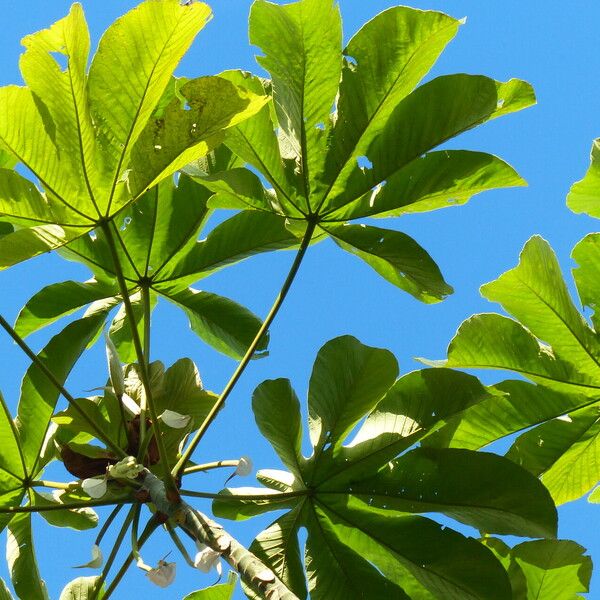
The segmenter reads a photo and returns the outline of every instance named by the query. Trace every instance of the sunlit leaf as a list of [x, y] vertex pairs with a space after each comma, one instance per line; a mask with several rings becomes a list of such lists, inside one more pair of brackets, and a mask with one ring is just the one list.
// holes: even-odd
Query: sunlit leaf
[[104, 595], [104, 584], [98, 595], [95, 595], [95, 587], [100, 578], [96, 576], [92, 576], [88, 577], [80, 577], [68, 583], [66, 587], [62, 591], [59, 600], [91, 600], [97, 598], [100, 600]]
[[34, 550], [31, 523], [31, 514], [23, 513], [14, 516], [8, 526], [7, 545], [6, 554], [9, 572], [13, 586], [18, 597], [34, 600], [50, 600], [46, 585], [39, 572]]

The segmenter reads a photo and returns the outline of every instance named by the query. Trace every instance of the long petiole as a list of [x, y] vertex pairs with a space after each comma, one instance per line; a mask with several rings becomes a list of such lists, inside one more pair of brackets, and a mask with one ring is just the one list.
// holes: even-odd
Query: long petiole
[[150, 412], [150, 417], [157, 434], [156, 436], [161, 465], [167, 478], [166, 484], [171, 489], [176, 489], [175, 482], [169, 471], [168, 457], [165, 445], [158, 427], [158, 420], [153, 401], [149, 375], [149, 364], [143, 350], [142, 344], [136, 324], [134, 312], [131, 303], [127, 286], [119, 259], [114, 238], [109, 223], [105, 222], [101, 226], [110, 250], [129, 326], [140, 370], [140, 374], [144, 391], [140, 408], [140, 438], [145, 431], [146, 412]]
[[317, 224], [316, 221], [309, 222], [298, 251], [280, 291], [263, 323], [239, 364], [224, 388], [222, 392], [188, 446], [172, 470], [173, 477], [178, 477], [191, 457], [194, 451], [225, 402], [248, 365], [255, 351], [264, 335], [268, 330], [275, 318], [293, 282], [308, 248]]
[[30, 359], [44, 374], [52, 384], [90, 427], [97, 438], [103, 442], [114, 452], [121, 457], [127, 456], [126, 452], [110, 439], [105, 434], [77, 403], [75, 399], [58, 380], [52, 372], [23, 339], [0, 314], [0, 324], [21, 349]]
[[199, 472], [204, 472], [215, 469], [222, 468], [226, 468], [237, 467], [239, 463], [239, 460], [221, 460], [192, 466], [188, 467], [183, 470], [183, 474], [186, 475]]
[[194, 490], [181, 489], [180, 492], [181, 496], [194, 497], [209, 499], [221, 499], [225, 498], [229, 501], [265, 500], [270, 500], [274, 502], [278, 502], [286, 499], [306, 496], [310, 494], [310, 490], [301, 490], [289, 492], [274, 492], [270, 494], [232, 495], [224, 496], [221, 494], [215, 493], [192, 491]]
[[177, 534], [175, 530], [170, 524], [166, 523], [165, 526], [172, 540], [188, 565], [195, 568], [194, 560], [193, 561], [183, 543]]
[[[134, 558], [133, 553], [130, 553], [115, 576], [114, 580], [111, 583], [102, 597], [103, 600], [108, 600], [126, 573]], [[138, 545], [141, 548], [159, 524], [153, 517], [148, 522], [144, 530], [139, 538]], [[96, 589], [100, 589], [98, 586]]]
[[30, 485], [34, 487], [43, 487], [55, 489], [66, 490], [70, 490], [78, 487], [78, 484], [74, 483], [75, 482], [67, 483], [57, 482], [45, 480], [35, 480], [31, 481]]
[[122, 509], [124, 505], [117, 505], [111, 512], [102, 526], [97, 536], [95, 541], [95, 545], [99, 546], [104, 536], [110, 527], [112, 523]]
[[91, 600], [95, 600], [97, 597], [116, 558], [132, 520], [136, 510], [134, 505], [129, 511], [125, 518], [117, 536], [112, 549], [100, 576], [96, 583]]
[[40, 506], [31, 506], [31, 505], [11, 507], [0, 507], [0, 514], [32, 513], [85, 508], [89, 508], [119, 504], [128, 504], [137, 503], [137, 500], [122, 500], [118, 501], [112, 500], [100, 500], [96, 501], [88, 501], [64, 503], [54, 505]]

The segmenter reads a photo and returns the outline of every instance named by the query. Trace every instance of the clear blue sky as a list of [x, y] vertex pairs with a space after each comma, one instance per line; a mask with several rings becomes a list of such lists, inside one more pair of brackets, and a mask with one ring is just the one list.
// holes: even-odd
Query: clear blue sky
[[[514, 265], [523, 243], [536, 232], [552, 243], [565, 270], [571, 269], [570, 250], [585, 233], [599, 230], [599, 222], [568, 212], [564, 200], [570, 185], [584, 174], [593, 138], [600, 135], [600, 115], [598, 31], [600, 4], [592, 0], [570, 2], [429, 0], [411, 2], [414, 7], [440, 10], [468, 20], [430, 75], [458, 72], [479, 73], [503, 80], [514, 76], [530, 81], [536, 89], [538, 106], [495, 121], [454, 140], [451, 146], [493, 152], [511, 163], [529, 181], [529, 188], [498, 191], [479, 196], [463, 207], [386, 222], [385, 226], [400, 229], [414, 236], [432, 255], [457, 293], [439, 305], [425, 306], [383, 281], [365, 266], [328, 243], [313, 248], [272, 331], [271, 357], [253, 363], [217, 421], [201, 456], [205, 460], [251, 455], [258, 469], [279, 466], [267, 443], [260, 440], [248, 405], [252, 389], [265, 378], [290, 377], [302, 398], [316, 351], [328, 339], [348, 332], [367, 344], [391, 349], [398, 357], [403, 374], [418, 367], [411, 357], [444, 358], [446, 346], [461, 321], [476, 312], [499, 310], [479, 296], [478, 287]], [[213, 0], [214, 17], [180, 67], [180, 75], [197, 76], [236, 67], [257, 71], [246, 31], [250, 0]], [[207, 388], [219, 391], [235, 366], [232, 360], [216, 355], [189, 333], [184, 317], [162, 304], [156, 312], [154, 358], [170, 364], [185, 354], [197, 361]], [[204, 281], [207, 290], [229, 295], [264, 316], [276, 293], [292, 257], [287, 252], [262, 256]], [[68, 0], [31, 0], [20, 2], [4, 0], [0, 52], [0, 85], [21, 82], [17, 66], [21, 36], [45, 27], [67, 13]], [[43, 285], [71, 278], [87, 279], [85, 269], [44, 256], [0, 274], [0, 312], [11, 321], [30, 295]], [[36, 533], [43, 574], [55, 599], [64, 584], [79, 573], [69, 567], [86, 561], [95, 533], [82, 534], [48, 528], [39, 518]], [[600, 558], [600, 507], [581, 501], [560, 508], [560, 537], [576, 540]], [[190, 570], [180, 561], [176, 585], [164, 591], [146, 584], [140, 571], [134, 570], [116, 597], [173, 598], [212, 583], [213, 579]], [[27, 365], [17, 348], [0, 335], [0, 386], [11, 407], [17, 402], [19, 381]], [[83, 0], [94, 41], [112, 20], [135, 5], [134, 0]], [[390, 0], [340, 0], [347, 38], [365, 21], [395, 3]], [[68, 385], [76, 395], [101, 384], [106, 376], [101, 349], [96, 348], [77, 370]], [[232, 530], [248, 543], [265, 523], [257, 520]], [[166, 552], [169, 542], [163, 540], [147, 549], [147, 562], [154, 562]], [[198, 479], [205, 489], [218, 489], [224, 477]], [[46, 340], [50, 329], [31, 339], [37, 349]], [[502, 378], [501, 374], [482, 373], [483, 380], [490, 383]]]

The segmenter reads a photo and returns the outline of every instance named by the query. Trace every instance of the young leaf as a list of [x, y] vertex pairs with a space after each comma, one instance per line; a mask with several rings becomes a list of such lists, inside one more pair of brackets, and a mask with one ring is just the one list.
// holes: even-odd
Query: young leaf
[[[43, 518], [50, 524], [57, 527], [66, 527], [81, 531], [94, 528], [98, 525], [98, 517], [94, 510], [90, 508], [80, 508], [74, 509], [39, 511]], [[53, 495], [33, 492], [33, 506], [46, 507], [60, 505], [61, 501], [60, 495]]]

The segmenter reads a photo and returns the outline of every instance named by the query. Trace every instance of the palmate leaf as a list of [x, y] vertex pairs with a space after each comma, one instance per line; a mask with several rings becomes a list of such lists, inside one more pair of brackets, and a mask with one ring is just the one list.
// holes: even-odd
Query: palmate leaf
[[[466, 411], [429, 443], [477, 448], [512, 433], [537, 425], [516, 440], [507, 456], [541, 478], [558, 504], [580, 497], [592, 489], [600, 478], [600, 463], [598, 451], [598, 390], [600, 386], [600, 338], [576, 308], [562, 277], [557, 259], [547, 242], [536, 235], [528, 241], [521, 254], [519, 265], [504, 274], [497, 280], [482, 287], [483, 296], [500, 303], [517, 321], [495, 314], [476, 315], [462, 324], [449, 347], [445, 366], [467, 368], [488, 368], [512, 370], [537, 383], [537, 387], [521, 382], [504, 382], [495, 388], [504, 393]], [[588, 236], [574, 249], [573, 256], [583, 261], [583, 266], [575, 270], [577, 286], [586, 305], [593, 300], [595, 264], [595, 240]]]
[[210, 587], [190, 593], [183, 598], [183, 600], [231, 600], [235, 591], [237, 580], [237, 575], [233, 572], [231, 572], [226, 583], [214, 585]]
[[[284, 219], [274, 214], [245, 212], [234, 216], [218, 225], [201, 241], [196, 240], [212, 211], [207, 205], [211, 192], [182, 174], [176, 186], [170, 179], [163, 181], [143, 195], [134, 205], [120, 215], [114, 234], [120, 242], [117, 250], [123, 269], [138, 327], [143, 329], [143, 308], [140, 288], [149, 288], [152, 309], [160, 297], [183, 309], [188, 317], [193, 331], [217, 350], [235, 358], [242, 357], [261, 325], [260, 319], [245, 308], [231, 300], [213, 293], [188, 287], [194, 282], [257, 253], [296, 246], [298, 238], [286, 228]], [[34, 295], [21, 311], [15, 324], [16, 332], [25, 336], [87, 305], [104, 305], [112, 307], [120, 304], [120, 294], [114, 271], [112, 255], [103, 233], [99, 230], [93, 237], [86, 235], [60, 250], [66, 257], [83, 263], [93, 271], [94, 279], [80, 283], [71, 281], [50, 285]], [[136, 359], [130, 331], [122, 304], [110, 327], [111, 337], [117, 346], [122, 360], [134, 363]], [[265, 352], [268, 341], [266, 336], [257, 350]]]
[[[221, 140], [224, 129], [235, 125], [260, 109], [266, 101], [220, 78], [199, 78], [179, 87], [177, 98], [167, 89], [174, 69], [210, 16], [209, 6], [199, 2], [183, 5], [177, 0], [147, 0], [111, 25], [103, 37], [87, 71], [90, 39], [81, 4], [74, 4], [68, 16], [47, 29], [25, 37], [20, 66], [27, 87], [8, 86], [0, 89], [0, 145], [33, 173], [40, 188], [11, 171], [0, 169], [0, 215], [14, 222], [19, 228], [0, 239], [0, 269], [61, 246], [104, 223], [153, 185], [170, 176], [185, 164], [204, 155]], [[53, 53], [66, 57], [67, 65], [63, 70]]]
[[[214, 501], [213, 510], [219, 516], [242, 519], [271, 510], [289, 510], [256, 538], [251, 547], [299, 597], [307, 597], [297, 536], [300, 527], [308, 531], [304, 560], [310, 597], [339, 599], [361, 595], [366, 598], [510, 598], [510, 584], [505, 570], [482, 545], [418, 513], [438, 512], [487, 532], [532, 536], [555, 536], [556, 512], [549, 495], [536, 478], [507, 459], [495, 455], [455, 449], [414, 448], [416, 443], [432, 435], [455, 415], [491, 396], [474, 377], [459, 372], [432, 369], [408, 374], [395, 382], [398, 367], [390, 352], [365, 346], [349, 336], [330, 340], [319, 352], [312, 372], [308, 394], [308, 426], [312, 449], [309, 459], [301, 454], [302, 431], [299, 402], [287, 379], [264, 381], [254, 392], [253, 407], [258, 426], [290, 471], [259, 471], [257, 477], [266, 488], [227, 489]], [[352, 440], [346, 441], [348, 434], [365, 419]]]
[[371, 216], [395, 216], [465, 203], [471, 196], [489, 189], [525, 184], [511, 167], [493, 155], [461, 150], [434, 150], [452, 137], [492, 119], [529, 106], [535, 101], [531, 86], [517, 79], [502, 83], [482, 76], [462, 75], [442, 76], [417, 87], [458, 29], [461, 22], [441, 13], [394, 6], [372, 19], [341, 49], [341, 19], [337, 7], [328, 0], [304, 0], [284, 5], [255, 0], [250, 15], [250, 40], [264, 52], [257, 60], [270, 74], [271, 80], [230, 72], [221, 76], [254, 93], [272, 93], [273, 104], [225, 133], [225, 144], [267, 182], [266, 188], [250, 169], [240, 166], [228, 171], [204, 173], [193, 164], [186, 171], [215, 192], [214, 205], [277, 214], [316, 225], [315, 234], [331, 236], [338, 245], [361, 258], [392, 283], [424, 302], [438, 302], [452, 292], [433, 261], [416, 241], [398, 232], [372, 228], [342, 227], [344, 222]]

